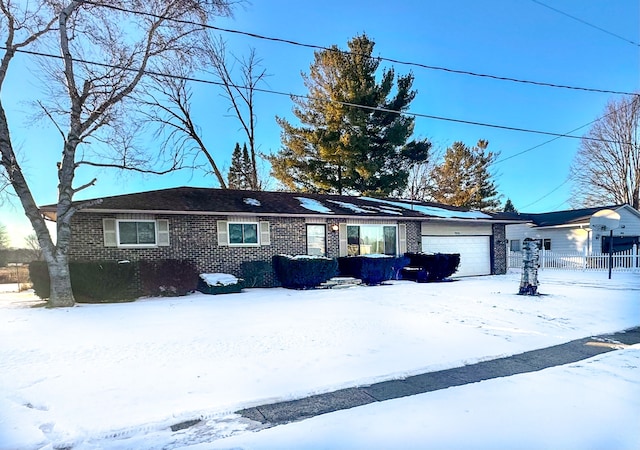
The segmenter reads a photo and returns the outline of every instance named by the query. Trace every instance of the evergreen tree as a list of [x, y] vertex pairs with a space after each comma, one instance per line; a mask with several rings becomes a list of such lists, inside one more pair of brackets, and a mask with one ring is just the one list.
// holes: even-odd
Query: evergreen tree
[[430, 195], [434, 201], [449, 205], [477, 209], [496, 209], [499, 205], [497, 189], [493, 180], [489, 168], [498, 155], [492, 152], [485, 153], [489, 141], [479, 140], [476, 146], [470, 148], [461, 142], [456, 142], [446, 150], [443, 163], [435, 167], [432, 174], [433, 187]]
[[228, 174], [228, 187], [231, 189], [236, 189], [249, 190], [254, 189], [252, 185], [252, 177], [255, 172], [253, 168], [253, 163], [245, 143], [241, 151], [239, 143], [237, 143], [232, 154], [231, 165]]
[[517, 209], [515, 207], [510, 199], [506, 199], [508, 200], [506, 201], [503, 209], [504, 212], [518, 213]]
[[295, 105], [292, 111], [302, 125], [296, 127], [281, 117], [276, 118], [282, 129], [282, 149], [268, 158], [271, 163], [273, 176], [291, 190], [346, 194], [355, 193], [383, 196], [402, 191], [406, 185], [410, 164], [420, 158], [425, 160], [429, 149], [428, 141], [408, 141], [414, 130], [414, 118], [404, 116], [395, 111], [405, 111], [417, 93], [412, 88], [413, 74], [396, 77], [393, 69], [384, 70], [380, 82], [375, 79], [380, 60], [371, 56], [375, 43], [364, 34], [348, 41], [349, 52], [342, 52], [335, 46], [327, 50], [317, 51], [309, 73], [302, 76], [310, 94], [304, 97], [291, 97]]

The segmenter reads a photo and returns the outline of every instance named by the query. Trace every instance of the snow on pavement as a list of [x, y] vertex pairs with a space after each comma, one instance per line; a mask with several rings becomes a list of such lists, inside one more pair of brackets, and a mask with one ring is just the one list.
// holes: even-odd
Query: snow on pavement
[[[251, 289], [239, 294], [213, 296], [194, 294], [186, 297], [143, 299], [129, 304], [87, 305], [55, 310], [21, 307], [17, 299], [28, 300], [23, 294], [0, 293], [0, 449], [61, 447], [86, 448], [176, 448], [200, 442], [191, 429], [171, 434], [166, 428], [181, 421], [202, 417], [211, 425], [207, 431], [214, 439], [238, 433], [251, 425], [231, 414], [242, 408], [463, 365], [640, 325], [640, 274], [615, 273], [610, 281], [605, 272], [565, 272], [545, 271], [540, 273], [542, 297], [516, 296], [520, 275], [467, 278], [448, 283], [426, 284], [395, 282], [391, 285], [340, 290], [293, 291], [282, 289]], [[637, 393], [639, 382], [637, 373], [624, 368], [638, 363], [637, 350], [624, 350], [628, 362], [620, 363], [616, 356], [601, 355], [597, 361], [611, 361], [621, 375], [612, 374], [601, 368], [589, 377], [591, 366], [548, 369], [539, 373], [494, 380], [423, 395], [450, 402], [455, 413], [457, 395], [467, 398], [469, 388], [481, 397], [494, 390], [502, 392], [509, 380], [527, 379], [555, 370], [570, 370], [555, 384], [570, 383], [573, 371], [597, 384], [602, 376], [616, 383], [628, 382]], [[471, 399], [474, 414], [463, 415], [478, 426], [486, 413]], [[495, 402], [496, 409], [519, 408], [517, 401]], [[276, 433], [280, 427], [237, 437]], [[639, 413], [638, 403], [630, 401], [622, 405]], [[502, 422], [514, 418], [509, 409]], [[384, 403], [388, 408], [403, 399]], [[525, 394], [525, 399], [543, 398]]]

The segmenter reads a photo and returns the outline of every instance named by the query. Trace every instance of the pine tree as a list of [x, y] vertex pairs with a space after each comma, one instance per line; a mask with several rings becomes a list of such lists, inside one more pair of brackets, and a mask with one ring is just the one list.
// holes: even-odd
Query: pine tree
[[252, 160], [247, 149], [246, 142], [243, 146], [242, 151], [238, 142], [236, 144], [232, 154], [231, 165], [228, 174], [228, 188], [233, 189], [251, 190], [254, 189], [252, 183], [252, 176], [254, 172]]
[[515, 207], [510, 199], [506, 199], [508, 200], [506, 201], [503, 209], [504, 212], [518, 213], [517, 209]]
[[498, 192], [489, 169], [498, 155], [492, 152], [485, 153], [489, 141], [479, 140], [476, 146], [470, 148], [461, 142], [456, 142], [446, 150], [443, 163], [435, 167], [432, 174], [433, 187], [430, 195], [434, 201], [449, 205], [477, 209], [496, 209], [499, 205]]
[[375, 79], [381, 61], [371, 56], [375, 43], [364, 34], [348, 41], [349, 52], [340, 51], [337, 47], [316, 52], [309, 74], [302, 74], [309, 93], [306, 97], [291, 97], [295, 105], [292, 111], [302, 125], [296, 127], [283, 118], [276, 118], [282, 129], [282, 149], [269, 158], [274, 176], [289, 189], [330, 193], [358, 193], [383, 196], [402, 191], [406, 187], [409, 165], [418, 158], [426, 159], [430, 147], [427, 141], [408, 141], [413, 133], [415, 119], [390, 111], [405, 111], [417, 93], [412, 88], [413, 74], [396, 77], [393, 69], [384, 70], [380, 82]]

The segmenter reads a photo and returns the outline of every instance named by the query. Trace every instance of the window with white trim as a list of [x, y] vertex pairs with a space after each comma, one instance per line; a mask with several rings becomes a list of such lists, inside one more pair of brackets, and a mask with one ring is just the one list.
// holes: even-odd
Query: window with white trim
[[398, 242], [397, 239], [397, 226], [393, 225], [347, 225], [347, 240], [348, 256], [375, 254], [396, 255]]
[[103, 229], [104, 245], [107, 247], [144, 247], [169, 246], [169, 221], [165, 219], [151, 220], [153, 219], [127, 219], [103, 218]]
[[307, 255], [320, 256], [326, 256], [326, 224], [306, 224], [306, 233]]
[[152, 246], [156, 245], [156, 223], [152, 220], [117, 220], [118, 244], [121, 246]]
[[229, 245], [259, 245], [258, 234], [258, 223], [230, 223], [228, 225], [228, 229]]
[[514, 252], [518, 252], [522, 250], [521, 249], [520, 240], [511, 240], [509, 241], [510, 245], [510, 251]]

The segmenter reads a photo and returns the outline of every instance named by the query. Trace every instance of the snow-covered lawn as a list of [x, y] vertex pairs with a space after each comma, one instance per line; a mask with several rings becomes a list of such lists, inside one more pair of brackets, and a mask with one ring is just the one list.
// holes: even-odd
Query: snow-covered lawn
[[[361, 407], [257, 432], [254, 425], [232, 413], [242, 408], [478, 362], [640, 325], [640, 274], [614, 273], [611, 281], [604, 272], [540, 272], [542, 297], [518, 297], [519, 274], [461, 279], [451, 283], [425, 284], [395, 281], [392, 285], [334, 290], [294, 291], [279, 289], [251, 289], [239, 294], [144, 299], [133, 303], [83, 306], [53, 310], [25, 307], [31, 294], [0, 293], [0, 449], [237, 448], [514, 448], [640, 448], [640, 369], [640, 348], [636, 346], [569, 365]], [[193, 428], [172, 433], [168, 426], [198, 417], [205, 420]]]

